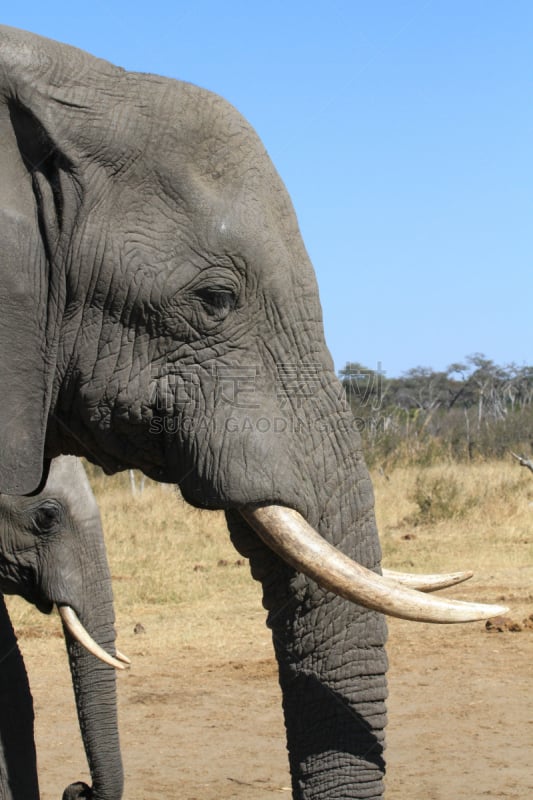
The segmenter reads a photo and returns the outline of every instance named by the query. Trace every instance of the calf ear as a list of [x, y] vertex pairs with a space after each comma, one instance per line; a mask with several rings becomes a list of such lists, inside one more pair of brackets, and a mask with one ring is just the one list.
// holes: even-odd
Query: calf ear
[[51, 253], [57, 242], [59, 198], [56, 179], [53, 174], [53, 146], [35, 119], [27, 110], [0, 99], [0, 275], [0, 492], [11, 494], [28, 494], [39, 485], [42, 477], [45, 437], [54, 367], [52, 338], [55, 325], [51, 324], [49, 279]]

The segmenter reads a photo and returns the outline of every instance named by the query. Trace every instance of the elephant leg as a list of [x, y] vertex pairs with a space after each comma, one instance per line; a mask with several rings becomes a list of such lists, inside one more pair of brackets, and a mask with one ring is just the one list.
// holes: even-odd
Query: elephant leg
[[33, 703], [25, 667], [5, 604], [4, 597], [0, 594], [0, 800], [39, 800], [39, 794], [34, 737], [34, 722]]

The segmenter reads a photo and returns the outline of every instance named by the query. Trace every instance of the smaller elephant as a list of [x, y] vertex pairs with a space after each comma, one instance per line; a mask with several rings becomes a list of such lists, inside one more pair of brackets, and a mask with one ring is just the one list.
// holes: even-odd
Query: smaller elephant
[[56, 605], [62, 618], [81, 732], [92, 778], [92, 788], [81, 782], [70, 785], [64, 792], [63, 799], [120, 800], [123, 793], [123, 773], [119, 742], [116, 703], [115, 668], [124, 669], [129, 660], [115, 650], [114, 614], [111, 581], [102, 532], [99, 510], [83, 467], [77, 458], [65, 456], [52, 460], [44, 489], [31, 496], [0, 496], [0, 673], [0, 800], [38, 800], [39, 794], [33, 728], [33, 705], [26, 672], [2, 594], [19, 594], [46, 614]]

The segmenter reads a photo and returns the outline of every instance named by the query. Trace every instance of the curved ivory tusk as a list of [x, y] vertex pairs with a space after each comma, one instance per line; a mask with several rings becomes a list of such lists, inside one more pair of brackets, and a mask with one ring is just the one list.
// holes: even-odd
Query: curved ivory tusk
[[323, 588], [365, 607], [390, 615], [406, 619], [439, 623], [465, 622], [485, 619], [505, 613], [509, 610], [501, 606], [470, 603], [428, 596], [378, 575], [352, 560], [331, 545], [312, 528], [298, 512], [283, 506], [270, 505], [266, 506], [252, 506], [241, 510], [241, 514], [269, 547], [294, 568], [316, 581]]
[[458, 584], [471, 578], [475, 574], [471, 571], [466, 571], [444, 574], [416, 574], [399, 572], [387, 569], [383, 569], [382, 574], [384, 578], [414, 589], [424, 592], [432, 592]]
[[[99, 645], [94, 640], [82, 625], [78, 617], [72, 608], [66, 605], [60, 605], [57, 609], [66, 628], [74, 639], [82, 645], [86, 650], [105, 663], [117, 669], [123, 670], [127, 668], [125, 664], [110, 655]], [[130, 662], [123, 657], [126, 663]]]

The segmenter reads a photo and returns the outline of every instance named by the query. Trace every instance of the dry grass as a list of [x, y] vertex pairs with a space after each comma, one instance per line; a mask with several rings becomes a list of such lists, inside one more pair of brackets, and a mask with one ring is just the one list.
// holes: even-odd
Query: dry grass
[[[498, 599], [509, 603], [518, 615], [531, 612], [532, 596], [520, 588], [529, 586], [533, 577], [533, 480], [531, 474], [505, 460], [470, 464], [437, 465], [423, 468], [399, 468], [386, 475], [374, 475], [378, 525], [386, 564], [397, 569], [420, 571], [440, 571], [471, 568], [475, 573], [474, 580], [462, 588], [462, 597], [493, 602]], [[432, 497], [438, 511], [434, 516], [424, 507], [423, 498]]]
[[114, 585], [115, 603], [119, 626], [131, 628], [139, 621], [147, 626], [154, 620], [154, 628], [161, 629], [157, 623], [164, 619], [167, 634], [172, 636], [174, 627], [178, 629], [180, 646], [196, 646], [207, 640], [212, 642], [212, 650], [231, 650], [234, 627], [252, 622], [252, 627], [264, 613], [261, 608], [260, 587], [251, 580], [247, 561], [241, 558], [231, 544], [223, 513], [196, 510], [185, 504], [175, 489], [148, 482], [140, 495], [133, 497], [128, 486], [117, 485], [109, 488], [110, 479], [104, 479], [94, 487], [101, 509]]
[[[181, 643], [193, 646], [197, 639], [215, 638], [220, 648], [230, 648], [235, 626], [249, 627], [250, 637], [262, 617], [260, 589], [250, 578], [248, 567], [231, 546], [222, 513], [198, 511], [186, 506], [174, 490], [148, 481], [141, 495], [133, 497], [126, 476], [111, 478], [94, 478], [93, 484], [100, 505], [113, 578], [119, 630], [138, 621], [166, 618], [170, 627], [179, 616]], [[510, 462], [490, 462], [466, 465], [444, 465], [421, 468], [398, 468], [387, 475], [373, 474], [377, 513], [385, 561], [388, 567], [418, 571], [436, 571], [472, 567], [478, 577], [473, 591], [466, 586], [463, 595], [475, 592], [477, 599], [495, 600], [490, 587], [509, 587], [507, 599], [513, 599], [512, 586], [529, 583], [533, 567], [533, 477]], [[60, 635], [57, 620], [48, 620], [17, 598], [8, 599], [16, 628], [23, 636]], [[426, 496], [433, 497], [429, 504], [439, 509], [436, 516], [423, 509]], [[517, 605], [526, 610], [528, 600], [516, 595]]]

